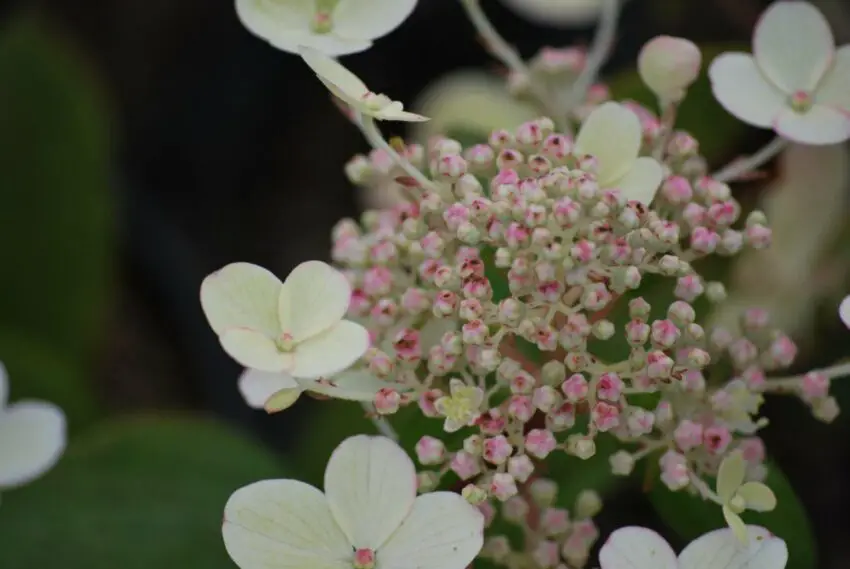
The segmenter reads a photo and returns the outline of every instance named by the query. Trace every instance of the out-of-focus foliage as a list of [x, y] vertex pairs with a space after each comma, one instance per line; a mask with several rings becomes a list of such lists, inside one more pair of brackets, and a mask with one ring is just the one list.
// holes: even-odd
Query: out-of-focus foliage
[[60, 565], [68, 569], [229, 569], [233, 567], [221, 542], [221, 522], [224, 505], [232, 491], [257, 480], [284, 477], [284, 471], [276, 459], [259, 446], [219, 424], [197, 420], [156, 418], [152, 417], [105, 422], [74, 442], [57, 468], [30, 486], [3, 494], [0, 521], [0, 543], [4, 569], [28, 569]]

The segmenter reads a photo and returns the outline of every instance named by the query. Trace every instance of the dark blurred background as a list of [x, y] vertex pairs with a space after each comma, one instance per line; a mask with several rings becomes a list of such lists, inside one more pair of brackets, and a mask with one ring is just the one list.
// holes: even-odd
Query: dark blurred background
[[[77, 374], [95, 388], [85, 403], [69, 398], [72, 427], [85, 434], [88, 408], [108, 417], [133, 412], [162, 416], [190, 409], [228, 422], [284, 454], [283, 471], [302, 461], [324, 464], [328, 450], [320, 445], [304, 451], [302, 440], [323, 427], [338, 431], [346, 415], [327, 415], [319, 402], [307, 400], [285, 413], [270, 417], [248, 409], [239, 396], [235, 380], [241, 370], [223, 353], [200, 311], [198, 288], [205, 275], [234, 260], [254, 262], [283, 275], [302, 260], [328, 258], [330, 228], [340, 218], [357, 215], [360, 202], [341, 169], [353, 154], [369, 150], [355, 129], [337, 113], [326, 92], [298, 57], [274, 50], [241, 27], [230, 0], [45, 0], [1, 3], [6, 33], [42, 37], [73, 67], [97, 99], [96, 115], [81, 122], [100, 124], [107, 178], [83, 170], [102, 159], [92, 154], [50, 162], [62, 168], [41, 196], [38, 185], [0, 197], [0, 208], [7, 210], [0, 236], [15, 247], [13, 273], [46, 266], [42, 297], [62, 297], [64, 279], [79, 279], [82, 292], [69, 300], [93, 303], [80, 309], [92, 328], [91, 343], [77, 354], [57, 356], [57, 361], [77, 360]], [[802, 404], [791, 400], [770, 400], [766, 409], [772, 423], [765, 433], [769, 449], [794, 485], [811, 518], [823, 569], [843, 569], [850, 561], [849, 421], [843, 416], [830, 426], [816, 422]], [[347, 57], [345, 62], [375, 90], [410, 103], [433, 81], [446, 73], [467, 67], [496, 68], [484, 52], [455, 0], [424, 0], [408, 22], [367, 52]], [[698, 43], [746, 42], [766, 0], [630, 0], [623, 11], [619, 40], [606, 73], [632, 66], [640, 45], [658, 33], [686, 36]], [[834, 317], [834, 301], [818, 299], [816, 323], [802, 330], [804, 349], [796, 371], [829, 364], [850, 354], [850, 338]], [[497, 28], [529, 58], [542, 46], [590, 42], [593, 28], [569, 30], [533, 26], [494, 1], [484, 3]], [[15, 328], [7, 327], [8, 343], [0, 342], [0, 356], [9, 364], [13, 392], [49, 396], [64, 390], [44, 383], [50, 366], [39, 368], [36, 388], [15, 387], [16, 367], [28, 376], [31, 362], [45, 363], [40, 346], [26, 359]], [[635, 491], [612, 497], [602, 516], [603, 531], [631, 523], [657, 524], [657, 520]], [[47, 112], [41, 138], [8, 140], [4, 165], [27, 161], [22, 148], [70, 144], [60, 136], [53, 138]], [[762, 132], [744, 131], [712, 159], [716, 165], [759, 147], [770, 138]], [[65, 241], [80, 245], [70, 253], [101, 255], [91, 282], [71, 255], [55, 255]], [[843, 41], [850, 21], [837, 0], [821, 2]], [[33, 337], [58, 314], [47, 309], [36, 327], [23, 312], [13, 321]], [[101, 193], [67, 194], [84, 183], [58, 187], [79, 174], [83, 180], [95, 180]], [[43, 83], [30, 77], [34, 91], [49, 108], [52, 103], [44, 89], [74, 83]], [[756, 200], [766, 182], [744, 186], [742, 200]], [[14, 196], [31, 201], [27, 214], [15, 214]], [[850, 246], [833, 253], [836, 265], [847, 266]], [[43, 234], [39, 247], [29, 250], [29, 235]], [[386, 134], [405, 134], [397, 124], [390, 124]], [[27, 303], [19, 296], [4, 302], [20, 307]], [[24, 295], [31, 285], [20, 279], [17, 291]], [[839, 389], [839, 399], [849, 405], [848, 389]], [[143, 494], [149, 483], [143, 476], [136, 483]], [[17, 78], [0, 76], [0, 89]], [[68, 230], [51, 232], [55, 219]], [[32, 215], [53, 203], [52, 213]], [[96, 224], [102, 240], [88, 232]], [[79, 495], [92, 489], [80, 481]], [[33, 553], [26, 560], [50, 561]]]

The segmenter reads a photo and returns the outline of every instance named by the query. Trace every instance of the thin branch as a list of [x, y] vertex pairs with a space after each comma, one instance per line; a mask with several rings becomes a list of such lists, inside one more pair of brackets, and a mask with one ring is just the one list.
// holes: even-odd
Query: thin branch
[[745, 159], [734, 161], [711, 176], [711, 177], [720, 182], [726, 183], [734, 181], [749, 173], [763, 165], [781, 152], [787, 146], [788, 141], [778, 136], [754, 154]]

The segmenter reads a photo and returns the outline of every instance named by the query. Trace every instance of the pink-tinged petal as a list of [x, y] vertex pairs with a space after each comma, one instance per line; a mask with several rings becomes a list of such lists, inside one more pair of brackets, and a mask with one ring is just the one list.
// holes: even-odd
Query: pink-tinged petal
[[846, 296], [843, 300], [840, 305], [839, 310], [839, 315], [842, 321], [846, 327], [850, 328], [850, 296]]
[[837, 108], [850, 114], [850, 45], [845, 45], [837, 50], [831, 67], [827, 72], [816, 92], [815, 99], [816, 103]]
[[246, 369], [238, 380], [238, 387], [241, 394], [250, 407], [257, 409], [265, 409], [267, 401], [280, 391], [294, 389], [299, 387], [298, 383], [289, 375], [285, 373], [279, 373], [267, 372], [254, 369]]
[[817, 85], [830, 65], [835, 49], [834, 39], [828, 23], [823, 15], [815, 6], [805, 1], [779, 1], [771, 4], [765, 11], [755, 29], [753, 41], [753, 52], [759, 67], [768, 79], [787, 95], [798, 91], [811, 92]]
[[822, 105], [816, 105], [804, 113], [798, 113], [790, 109], [784, 109], [777, 118], [775, 125], [776, 132], [785, 138], [800, 143], [814, 145], [828, 145], [840, 143], [850, 139], [850, 115], [833, 108]]
[[713, 93], [718, 102], [731, 114], [743, 122], [762, 128], [770, 128], [781, 110], [787, 105], [785, 95], [765, 80], [751, 55], [743, 53], [724, 53], [713, 60], [708, 71]]
[[376, 395], [381, 389], [392, 388], [401, 391], [406, 391], [405, 387], [382, 380], [365, 370], [356, 371], [345, 371], [335, 375], [327, 380], [322, 381], [302, 380], [301, 385], [309, 391], [333, 398], [357, 401], [373, 401]]
[[355, 548], [367, 548], [378, 550], [409, 514], [416, 496], [416, 475], [413, 463], [406, 453], [395, 443], [388, 438], [359, 435], [345, 439], [333, 453], [326, 467], [324, 486], [328, 501], [335, 520]]
[[351, 546], [333, 519], [325, 496], [315, 488], [297, 480], [268, 480], [255, 483], [237, 490], [230, 498], [225, 507], [222, 531], [226, 550], [238, 567], [245, 569], [351, 569]]
[[607, 102], [594, 109], [582, 125], [575, 143], [575, 152], [592, 155], [598, 160], [598, 177], [600, 185], [608, 189], [629, 172], [638, 156], [642, 142], [642, 129], [638, 117], [629, 109], [617, 103]]
[[245, 367], [268, 372], [279, 372], [288, 371], [294, 366], [294, 358], [292, 354], [280, 352], [272, 339], [258, 331], [245, 328], [235, 328], [226, 330], [220, 337], [220, 341], [223, 348], [232, 358]]
[[363, 106], [362, 98], [369, 93], [369, 89], [355, 74], [323, 52], [310, 46], [305, 46], [298, 51], [305, 62], [332, 93], [348, 105], [359, 108]]
[[663, 178], [663, 170], [661, 166], [654, 158], [642, 157], [636, 160], [631, 170], [614, 185], [620, 189], [625, 199], [637, 201], [648, 206], [653, 200]]
[[748, 542], [745, 546], [730, 529], [722, 529], [707, 533], [689, 544], [679, 556], [679, 569], [784, 569], [788, 559], [788, 550], [784, 541], [774, 536], [766, 529], [756, 526], [746, 526]]
[[377, 566], [386, 569], [464, 569], [473, 561], [483, 546], [484, 519], [482, 513], [458, 494], [447, 492], [436, 492], [423, 495], [416, 499], [409, 514], [377, 553]]
[[65, 416], [59, 408], [51, 404], [38, 401], [21, 401], [0, 412], [0, 488], [17, 487], [35, 480], [56, 464], [64, 451], [67, 441]]
[[294, 342], [302, 342], [329, 330], [339, 323], [345, 317], [351, 298], [351, 287], [344, 274], [325, 263], [314, 260], [298, 265], [285, 280], [282, 287], [278, 307], [282, 332], [289, 334]]
[[322, 377], [329, 377], [348, 368], [360, 358], [370, 346], [369, 332], [362, 326], [350, 321], [343, 320], [326, 332], [297, 345], [294, 352], [294, 366], [290, 371], [291, 375], [297, 379], [314, 379]]
[[277, 306], [282, 284], [276, 276], [264, 268], [248, 263], [233, 263], [208, 276], [201, 285], [200, 297], [203, 310], [213, 330], [220, 335], [227, 329], [243, 327], [253, 329], [275, 338], [280, 332], [277, 314]]
[[601, 549], [599, 555], [600, 569], [678, 569], [678, 563], [676, 555], [672, 548], [660, 535], [653, 531], [642, 527], [625, 527], [613, 532]]
[[346, 0], [339, 3], [333, 14], [333, 34], [346, 38], [372, 40], [385, 36], [397, 28], [410, 16], [417, 4], [417, 0]]

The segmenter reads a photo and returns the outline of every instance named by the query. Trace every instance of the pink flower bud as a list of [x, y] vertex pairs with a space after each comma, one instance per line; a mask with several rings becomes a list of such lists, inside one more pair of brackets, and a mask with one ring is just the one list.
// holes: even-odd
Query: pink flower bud
[[600, 401], [591, 409], [591, 419], [600, 431], [605, 432], [617, 427], [620, 423], [620, 411], [618, 407], [605, 402]]
[[554, 407], [560, 403], [561, 399], [554, 387], [547, 385], [545, 385], [534, 389], [532, 396], [532, 405], [544, 413], [550, 412]]
[[813, 371], [804, 375], [801, 385], [803, 396], [806, 400], [810, 401], [828, 396], [830, 381], [827, 375], [817, 371]]
[[387, 415], [397, 412], [400, 406], [401, 396], [398, 392], [390, 388], [381, 388], [376, 394], [374, 400], [375, 408], [378, 414]]
[[479, 474], [481, 470], [477, 459], [473, 456], [463, 451], [461, 451], [454, 454], [451, 460], [450, 465], [451, 470], [462, 480], [467, 480]]
[[512, 475], [515, 479], [521, 483], [525, 483], [534, 471], [534, 465], [527, 455], [523, 455], [511, 457], [508, 461], [508, 473]]
[[729, 430], [725, 427], [717, 425], [706, 428], [704, 432], [704, 445], [710, 454], [717, 455], [723, 454], [727, 449], [732, 440], [732, 436]]
[[494, 474], [490, 485], [490, 493], [499, 500], [503, 502], [518, 494], [518, 491], [514, 477], [507, 473], [499, 473]]
[[531, 398], [526, 395], [513, 395], [508, 402], [507, 412], [509, 416], [514, 418], [523, 423], [528, 422], [534, 414], [535, 410], [531, 402]]
[[574, 374], [562, 383], [562, 389], [568, 401], [575, 403], [582, 401], [586, 398], [589, 390], [588, 383], [584, 376], [581, 374]]
[[497, 436], [485, 439], [483, 450], [483, 458], [487, 461], [493, 464], [498, 465], [505, 463], [513, 452], [513, 448], [504, 435]]
[[533, 456], [540, 459], [544, 459], [555, 449], [557, 442], [552, 432], [544, 429], [533, 429], [526, 434], [525, 443], [527, 452]]
[[678, 447], [683, 451], [686, 452], [699, 446], [703, 443], [703, 425], [688, 420], [682, 420], [679, 424], [674, 432], [674, 438]]
[[659, 462], [661, 469], [661, 481], [672, 491], [677, 491], [687, 487], [690, 481], [686, 458], [682, 455], [668, 450], [661, 458]]
[[432, 465], [441, 464], [445, 459], [445, 446], [443, 442], [438, 439], [428, 436], [423, 436], [417, 443], [415, 447], [417, 458], [422, 465]]

